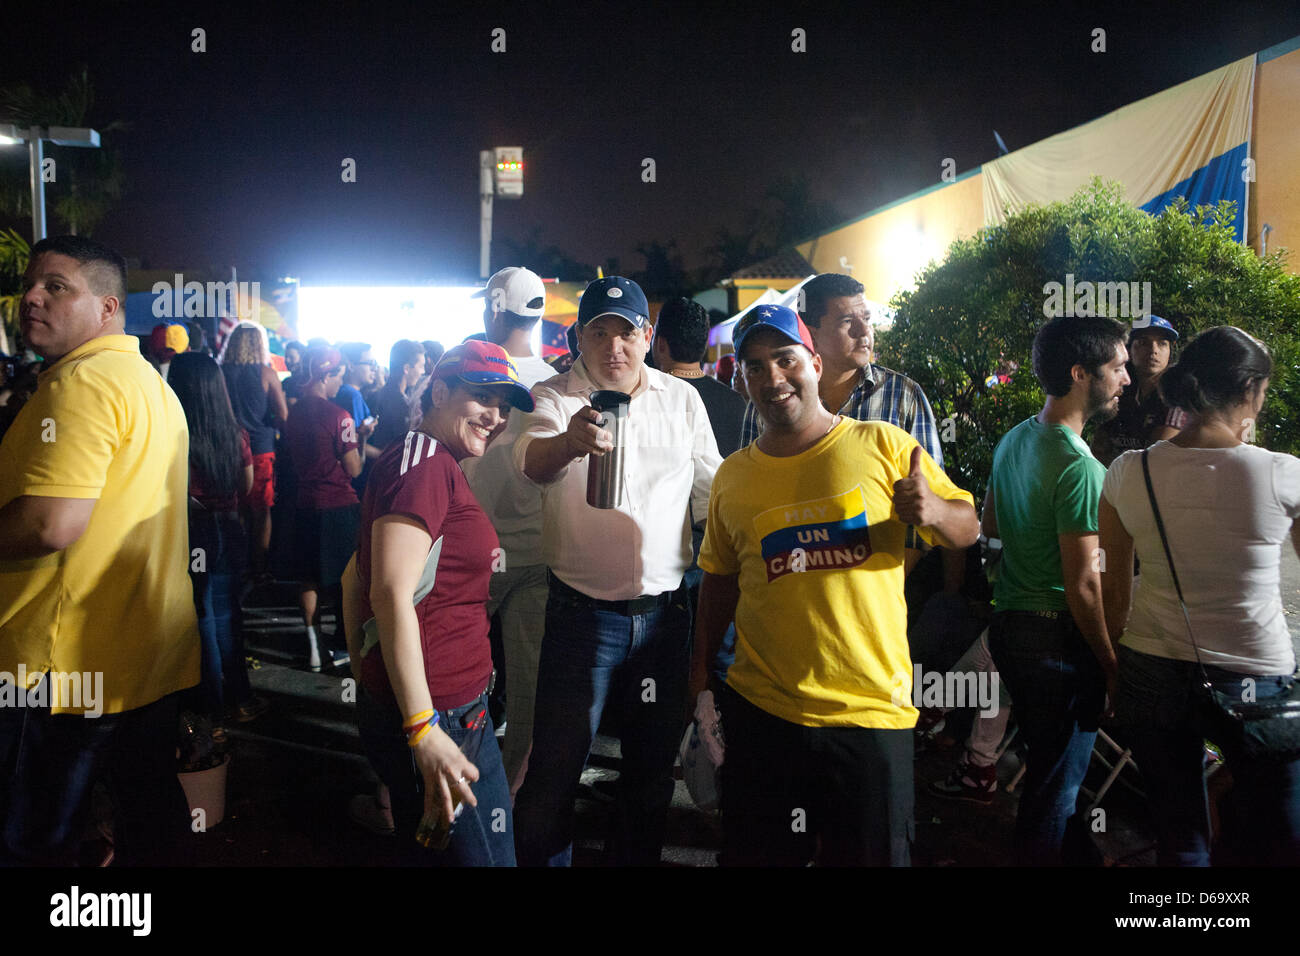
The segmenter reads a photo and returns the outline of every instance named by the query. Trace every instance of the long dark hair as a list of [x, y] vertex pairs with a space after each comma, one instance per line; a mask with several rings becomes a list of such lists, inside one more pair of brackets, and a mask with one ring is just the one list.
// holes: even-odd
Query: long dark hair
[[1170, 405], [1188, 412], [1201, 413], [1229, 408], [1244, 401], [1249, 391], [1272, 374], [1273, 362], [1267, 346], [1239, 328], [1231, 326], [1218, 326], [1204, 330], [1186, 346], [1178, 362], [1161, 375], [1158, 386], [1162, 398]]
[[184, 410], [189, 428], [189, 460], [193, 475], [209, 495], [225, 497], [239, 491], [241, 472], [241, 442], [240, 428], [234, 416], [221, 369], [213, 358], [203, 353], [187, 352], [178, 354], [171, 361], [168, 379]]

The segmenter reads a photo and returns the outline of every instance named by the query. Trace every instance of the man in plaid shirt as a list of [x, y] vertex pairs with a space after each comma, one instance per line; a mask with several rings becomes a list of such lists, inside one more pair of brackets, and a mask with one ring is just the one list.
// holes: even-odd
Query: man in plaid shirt
[[[921, 387], [907, 376], [873, 363], [874, 333], [860, 283], [848, 275], [829, 273], [816, 276], [802, 288], [801, 317], [810, 330], [824, 366], [818, 394], [827, 410], [859, 420], [881, 420], [909, 432], [941, 468], [944, 460], [933, 411]], [[744, 415], [741, 439], [742, 448], [757, 438], [764, 428], [751, 402]]]

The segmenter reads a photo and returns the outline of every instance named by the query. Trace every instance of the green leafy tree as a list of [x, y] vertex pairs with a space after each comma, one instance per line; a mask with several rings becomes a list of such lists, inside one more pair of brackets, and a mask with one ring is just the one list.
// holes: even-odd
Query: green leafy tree
[[844, 221], [846, 217], [833, 203], [818, 200], [813, 197], [811, 184], [805, 175], [800, 174], [779, 178], [766, 189], [763, 213], [764, 237], [769, 255], [825, 232]]
[[[50, 211], [68, 233], [89, 235], [121, 196], [125, 178], [119, 154], [108, 145], [95, 149], [46, 145], [47, 154], [56, 160], [56, 181], [46, 187]], [[57, 126], [85, 127], [94, 104], [94, 88], [84, 68], [81, 73], [70, 78], [63, 90], [53, 95], [42, 94], [21, 83], [0, 88], [0, 120], [23, 128]], [[16, 217], [31, 216], [29, 176], [25, 154], [21, 163], [11, 162], [0, 168], [0, 212]], [[125, 123], [115, 121], [96, 127], [101, 134], [110, 134], [127, 128]]]
[[541, 228], [534, 228], [523, 240], [503, 238], [501, 244], [503, 252], [495, 257], [500, 263], [497, 268], [510, 264], [522, 265], [546, 278], [557, 278], [561, 281], [571, 282], [588, 281], [594, 277], [596, 270], [591, 265], [578, 261], [553, 244], [544, 244], [541, 237]]
[[[1198, 332], [1215, 325], [1236, 325], [1267, 343], [1274, 355], [1275, 372], [1255, 439], [1266, 448], [1296, 454], [1300, 447], [1300, 278], [1286, 271], [1284, 251], [1262, 258], [1232, 238], [1233, 203], [1191, 208], [1181, 201], [1152, 217], [1126, 200], [1120, 186], [1095, 180], [1067, 201], [1029, 207], [950, 246], [943, 263], [932, 263], [919, 273], [917, 287], [895, 296], [896, 320], [878, 341], [883, 363], [907, 373], [923, 387], [940, 422], [947, 468], [957, 482], [982, 500], [996, 443], [1011, 427], [1038, 411], [1044, 398], [1032, 371], [1031, 348], [1034, 335], [1045, 321], [1046, 284], [1073, 274], [1075, 282], [1151, 282], [1151, 311], [1171, 321], [1185, 342]], [[1010, 373], [1010, 382], [990, 386], [988, 378], [1000, 372]]]
[[715, 230], [714, 241], [706, 250], [712, 262], [704, 268], [711, 274], [704, 284], [710, 284], [718, 278], [726, 277], [762, 257], [755, 254], [760, 245], [758, 218], [756, 211], [751, 211], [746, 223], [739, 231], [724, 226]]
[[676, 240], [670, 240], [665, 243], [656, 240], [639, 243], [636, 251], [645, 259], [645, 268], [628, 276], [640, 286], [649, 299], [660, 299], [681, 295], [689, 295], [688, 288], [690, 284], [682, 263], [682, 258], [677, 248]]
[[18, 311], [22, 295], [21, 282], [30, 258], [30, 246], [20, 235], [11, 229], [0, 230], [0, 351], [11, 353], [18, 338]]
[[708, 287], [744, 267], [794, 247], [798, 243], [832, 229], [847, 218], [834, 204], [814, 199], [809, 179], [801, 174], [776, 179], [765, 189], [760, 205], [747, 210], [740, 216], [741, 224], [738, 229], [724, 226], [715, 231], [713, 242], [705, 250], [709, 257], [708, 263], [692, 275], [690, 284], [697, 288]]

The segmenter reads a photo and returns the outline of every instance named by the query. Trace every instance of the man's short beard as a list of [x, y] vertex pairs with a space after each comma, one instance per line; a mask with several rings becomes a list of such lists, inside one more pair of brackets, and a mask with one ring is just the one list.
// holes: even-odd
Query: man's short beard
[[1118, 402], [1111, 403], [1115, 400], [1105, 398], [1106, 389], [1099, 381], [1095, 380], [1090, 384], [1089, 397], [1089, 408], [1087, 420], [1096, 420], [1102, 422], [1110, 421], [1117, 416], [1119, 411]]
[[1110, 421], [1119, 415], [1119, 409], [1118, 404], [1112, 405], [1108, 404], [1101, 407], [1091, 418], [1103, 423]]

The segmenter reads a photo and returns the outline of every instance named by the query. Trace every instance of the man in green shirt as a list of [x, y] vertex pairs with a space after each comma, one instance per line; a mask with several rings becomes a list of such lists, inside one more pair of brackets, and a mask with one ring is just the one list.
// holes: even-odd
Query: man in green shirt
[[1033, 370], [1047, 396], [1042, 411], [1005, 434], [996, 450], [981, 522], [985, 535], [1002, 538], [1002, 558], [994, 591], [995, 612], [990, 629], [990, 649], [1015, 706], [1018, 725], [1028, 748], [1028, 763], [1016, 827], [1016, 855], [1021, 864], [1052, 865], [1061, 863], [1068, 821], [1075, 814], [1078, 791], [1086, 773], [1106, 695], [1115, 686], [1116, 658], [1107, 635], [1101, 599], [1101, 572], [1105, 561], [1098, 545], [1097, 509], [1105, 470], [1080, 437], [1084, 424], [1093, 417], [1114, 417], [1122, 390], [1129, 382], [1124, 326], [1110, 319], [1091, 317], [1053, 319], [1038, 332], [1033, 345]]

